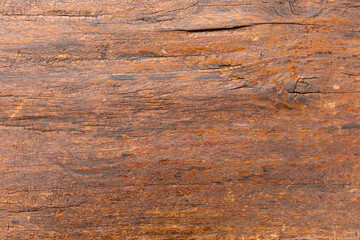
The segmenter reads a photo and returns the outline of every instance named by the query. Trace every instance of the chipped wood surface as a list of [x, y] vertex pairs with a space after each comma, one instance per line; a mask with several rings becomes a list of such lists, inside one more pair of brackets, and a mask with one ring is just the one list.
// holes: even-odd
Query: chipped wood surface
[[360, 240], [360, 234], [360, 115], [360, 2], [356, 0], [281, 0], [275, 1], [245, 0], [150, 0], [106, 1], [84, 0], [0, 0], [0, 175], [0, 239], [343, 239]]

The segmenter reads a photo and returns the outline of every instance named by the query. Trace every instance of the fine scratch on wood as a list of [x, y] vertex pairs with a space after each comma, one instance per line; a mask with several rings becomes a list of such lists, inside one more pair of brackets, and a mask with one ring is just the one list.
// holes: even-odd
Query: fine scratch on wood
[[16, 116], [23, 108], [24, 103], [25, 105], [26, 99], [21, 99], [19, 103], [16, 107], [14, 112], [9, 116], [9, 118], [13, 118], [16, 117]]

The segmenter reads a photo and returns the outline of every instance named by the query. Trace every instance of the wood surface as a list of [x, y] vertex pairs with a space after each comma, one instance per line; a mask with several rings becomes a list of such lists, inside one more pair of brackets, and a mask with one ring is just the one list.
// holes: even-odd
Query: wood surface
[[0, 239], [273, 239], [322, 240], [329, 239], [360, 240], [360, 0], [78, 0], [0, 0]]

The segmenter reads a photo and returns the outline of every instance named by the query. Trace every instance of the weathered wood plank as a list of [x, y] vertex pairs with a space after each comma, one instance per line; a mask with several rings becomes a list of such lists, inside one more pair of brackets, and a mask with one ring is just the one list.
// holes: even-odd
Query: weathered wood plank
[[360, 233], [360, 141], [359, 137], [360, 125], [360, 2], [355, 0], [327, 1], [227, 1], [223, 0], [173, 1], [37, 1], [0, 0], [0, 175], [0, 239], [353, 239], [358, 240]]

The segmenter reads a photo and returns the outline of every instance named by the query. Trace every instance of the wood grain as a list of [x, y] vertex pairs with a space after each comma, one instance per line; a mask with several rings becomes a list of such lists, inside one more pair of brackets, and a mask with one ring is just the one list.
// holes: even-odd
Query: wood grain
[[0, 168], [0, 239], [322, 239], [360, 240], [360, 161], [360, 0], [182, 0], [106, 0], [102, 1], [88, 0], [0, 0]]

